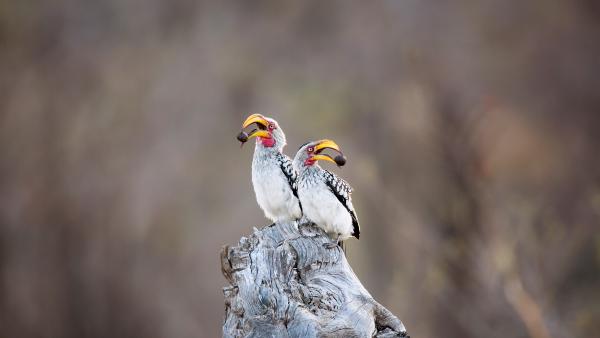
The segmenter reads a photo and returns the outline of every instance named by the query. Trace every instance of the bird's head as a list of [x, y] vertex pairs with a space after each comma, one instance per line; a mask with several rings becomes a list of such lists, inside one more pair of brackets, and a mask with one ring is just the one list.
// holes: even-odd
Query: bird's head
[[[294, 163], [297, 167], [297, 169], [301, 169], [303, 167], [310, 167], [316, 164], [320, 160], [328, 161], [335, 163], [339, 166], [343, 166], [345, 164], [346, 160], [339, 146], [334, 141], [327, 139], [316, 141], [306, 143], [300, 147], [294, 159]], [[328, 149], [331, 149], [338, 153], [335, 157], [323, 152]]]
[[[243, 143], [254, 137], [257, 137], [257, 144], [266, 148], [273, 148], [281, 150], [286, 144], [285, 134], [278, 124], [276, 120], [259, 114], [253, 114], [248, 116], [242, 125], [242, 131], [238, 137], [238, 139]], [[251, 127], [250, 131], [246, 133], [245, 129]], [[241, 135], [245, 136], [240, 137]]]

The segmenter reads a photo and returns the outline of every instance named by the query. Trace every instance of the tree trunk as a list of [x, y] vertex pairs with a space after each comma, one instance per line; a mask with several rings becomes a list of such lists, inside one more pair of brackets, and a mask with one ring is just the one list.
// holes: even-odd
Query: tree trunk
[[243, 237], [237, 246], [225, 246], [221, 253], [222, 272], [231, 285], [224, 288], [226, 315], [223, 330], [223, 337], [408, 337], [403, 323], [383, 306], [376, 302], [360, 282], [349, 265], [342, 250], [338, 246], [328, 249], [323, 245], [331, 241], [322, 230], [309, 224], [297, 225], [293, 222], [275, 224], [256, 231], [249, 238]]

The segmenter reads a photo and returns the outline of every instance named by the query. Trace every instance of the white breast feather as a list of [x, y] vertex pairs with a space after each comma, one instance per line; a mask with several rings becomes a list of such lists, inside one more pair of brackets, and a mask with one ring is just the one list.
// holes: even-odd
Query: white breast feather
[[253, 161], [252, 176], [252, 180], [257, 201], [267, 218], [274, 222], [289, 221], [299, 219], [302, 215], [298, 200], [294, 195], [287, 179], [277, 164], [272, 161]]
[[302, 182], [299, 187], [299, 197], [303, 207], [304, 215], [309, 219], [328, 233], [334, 238], [340, 235], [340, 240], [344, 240], [348, 238], [352, 235], [353, 228], [352, 223], [352, 219], [349, 213], [346, 209], [324, 183], [320, 182], [307, 185]]

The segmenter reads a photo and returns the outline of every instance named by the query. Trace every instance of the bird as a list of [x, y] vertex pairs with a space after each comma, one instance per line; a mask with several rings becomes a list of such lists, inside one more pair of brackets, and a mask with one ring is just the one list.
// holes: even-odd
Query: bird
[[[298, 187], [298, 195], [303, 208], [304, 217], [325, 231], [335, 243], [325, 243], [325, 247], [332, 248], [339, 244], [344, 249], [343, 242], [352, 236], [359, 240], [360, 235], [360, 227], [356, 212], [352, 203], [351, 196], [353, 189], [347, 182], [333, 173], [320, 167], [317, 161], [321, 160], [333, 162], [341, 166], [346, 162], [339, 147], [334, 141], [326, 139], [306, 143], [300, 147], [295, 156], [293, 164], [298, 173], [297, 183]], [[333, 158], [327, 154], [321, 153], [326, 149], [333, 149], [341, 154]]]
[[[282, 152], [286, 144], [286, 138], [284, 132], [275, 119], [258, 114], [252, 114], [246, 118], [242, 125], [242, 130], [238, 136], [238, 140], [243, 144], [253, 137], [257, 138], [252, 163], [252, 182], [257, 202], [264, 213], [265, 217], [275, 223], [280, 222], [296, 221], [302, 217], [302, 208], [298, 198], [297, 185], [297, 173], [292, 164], [292, 160]], [[252, 125], [253, 129], [248, 133], [243, 130]]]

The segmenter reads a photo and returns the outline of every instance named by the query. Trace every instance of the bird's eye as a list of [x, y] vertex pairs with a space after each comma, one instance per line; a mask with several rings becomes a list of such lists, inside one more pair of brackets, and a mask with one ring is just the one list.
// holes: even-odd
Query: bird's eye
[[268, 128], [271, 130], [272, 130], [276, 127], [272, 124], [269, 124]]
[[314, 150], [314, 148], [313, 147], [310, 147], [306, 150], [309, 150], [307, 151], [312, 153]]

